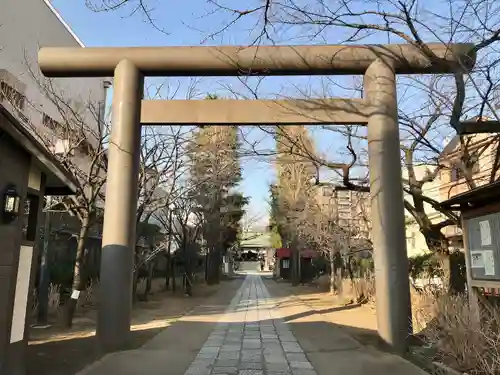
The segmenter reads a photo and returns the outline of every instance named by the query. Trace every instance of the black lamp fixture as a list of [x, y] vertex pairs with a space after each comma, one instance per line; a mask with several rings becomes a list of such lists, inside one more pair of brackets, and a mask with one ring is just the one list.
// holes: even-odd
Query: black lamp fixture
[[20, 212], [20, 197], [16, 189], [15, 185], [9, 183], [4, 189], [2, 193], [2, 214], [1, 218], [2, 220], [2, 224], [9, 224], [15, 220], [19, 216]]

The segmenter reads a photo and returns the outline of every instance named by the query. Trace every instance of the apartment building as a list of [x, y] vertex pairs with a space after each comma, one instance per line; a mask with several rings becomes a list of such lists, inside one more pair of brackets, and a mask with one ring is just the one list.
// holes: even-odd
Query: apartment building
[[[53, 153], [65, 153], [70, 148], [68, 131], [63, 131], [71, 115], [78, 114], [78, 125], [83, 132], [85, 141], [94, 147], [99, 140], [98, 136], [105, 109], [106, 90], [109, 86], [109, 80], [99, 78], [57, 79], [47, 80], [41, 74], [37, 65], [37, 56], [39, 48], [44, 46], [59, 47], [84, 47], [82, 41], [78, 38], [53, 7], [48, 0], [0, 0], [0, 84], [0, 104], [10, 112], [37, 138]], [[77, 162], [83, 167], [87, 164], [86, 151], [87, 145], [84, 141], [81, 147], [70, 152]], [[66, 114], [68, 118], [62, 118], [61, 112]], [[58, 107], [57, 100], [63, 104]]]
[[370, 238], [371, 225], [370, 216], [370, 206], [369, 193], [349, 190], [344, 189], [331, 183], [320, 183], [316, 189], [316, 200], [322, 212], [331, 217], [342, 227], [350, 231], [354, 237], [362, 238], [366, 239]]

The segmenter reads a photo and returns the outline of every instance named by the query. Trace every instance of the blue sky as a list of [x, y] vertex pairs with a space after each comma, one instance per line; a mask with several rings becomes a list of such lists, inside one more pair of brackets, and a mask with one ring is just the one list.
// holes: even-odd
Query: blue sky
[[[112, 12], [93, 12], [87, 8], [84, 1], [52, 0], [53, 5], [87, 46], [154, 46], [239, 44], [244, 45], [251, 43], [255, 38], [255, 30], [260, 30], [253, 17], [242, 17], [241, 21], [223, 33], [207, 38], [212, 33], [223, 28], [229, 21], [227, 13], [211, 13], [207, 0], [191, 0], [183, 2], [152, 0], [149, 4], [155, 4], [153, 15], [157, 24], [164, 28], [164, 32], [158, 31], [138, 13], [130, 16], [130, 8]], [[259, 86], [259, 94], [263, 97], [293, 96], [302, 98], [305, 91], [311, 96], [348, 97], [353, 95], [341, 87], [352, 86], [354, 77], [266, 77]], [[251, 197], [249, 212], [252, 217], [261, 215], [261, 221], [266, 222], [268, 210], [268, 187], [274, 176], [274, 172], [268, 160], [253, 158], [243, 160], [243, 181], [240, 187], [244, 194]], [[202, 98], [208, 93], [217, 93], [223, 96], [231, 96], [231, 91], [244, 95], [248, 95], [243, 85], [235, 77], [230, 78], [202, 78], [196, 85], [196, 92]], [[317, 149], [334, 161], [341, 161], [345, 154], [345, 143], [340, 140], [338, 135], [315, 128], [312, 134]], [[241, 129], [250, 142], [258, 142], [261, 149], [268, 150], [274, 147], [272, 139], [260, 131], [255, 129]], [[274, 31], [279, 33], [281, 41], [297, 44], [310, 42], [310, 35], [291, 30], [283, 30]], [[345, 38], [344, 32], [336, 28], [321, 32], [320, 39], [316, 38], [315, 43], [338, 43]], [[165, 97], [180, 84], [176, 97], [185, 98], [189, 85], [189, 79], [167, 79], [168, 86], [173, 90], [164, 90]], [[367, 43], [394, 43], [398, 41], [388, 36], [379, 35], [363, 39]], [[413, 108], [416, 97], [408, 89], [403, 90]], [[146, 84], [158, 84], [165, 80], [156, 78]], [[251, 86], [257, 87], [257, 79], [249, 81]], [[323, 179], [331, 178], [331, 174], [324, 174]], [[403, 105], [403, 95], [400, 95], [400, 105]]]
[[[205, 18], [205, 0], [189, 0], [189, 6], [179, 5], [173, 9], [165, 4], [170, 2], [164, 2], [156, 8], [154, 15], [161, 15], [161, 19], [158, 23], [165, 26], [166, 33], [156, 30], [139, 15], [129, 16], [129, 11], [125, 10], [116, 12], [93, 12], [87, 8], [84, 1], [52, 0], [53, 5], [83, 42], [88, 46], [151, 46], [174, 45], [225, 44], [249, 44], [251, 30], [255, 27], [250, 18], [234, 27], [231, 31], [212, 40], [206, 41], [207, 30], [214, 30], [224, 25], [227, 20], [221, 15]], [[260, 217], [261, 222], [266, 223], [268, 208], [268, 186], [275, 176], [270, 162], [261, 158], [243, 159], [243, 179], [240, 189], [251, 198], [249, 213], [250, 217]], [[265, 80], [259, 91], [265, 96], [289, 95], [302, 90], [301, 87], [311, 87], [311, 79], [307, 77], [284, 78], [270, 77]], [[230, 95], [224, 87], [230, 85], [233, 91], [244, 92], [243, 86], [235, 79], [205, 78], [196, 85], [200, 97], [209, 92], [218, 92], [224, 95]], [[258, 142], [261, 149], [269, 150], [274, 147], [272, 139], [259, 130], [241, 129], [250, 142]], [[172, 88], [182, 83], [177, 97], [185, 97], [189, 79], [176, 79], [168, 81]], [[325, 151], [334, 148], [334, 145], [322, 144], [321, 137], [315, 137], [319, 148]], [[197, 9], [197, 14], [192, 13], [192, 9]], [[148, 83], [158, 83], [159, 79]]]

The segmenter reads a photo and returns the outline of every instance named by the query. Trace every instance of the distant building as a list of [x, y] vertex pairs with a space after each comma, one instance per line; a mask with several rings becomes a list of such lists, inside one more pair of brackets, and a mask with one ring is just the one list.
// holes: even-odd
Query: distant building
[[[51, 93], [46, 92], [40, 82], [48, 83], [39, 70], [37, 64], [39, 47], [84, 47], [83, 44], [52, 6], [49, 0], [18, 0], [14, 1], [0, 0], [0, 23], [1, 27], [0, 40], [0, 104], [15, 116], [31, 132], [41, 136], [50, 143], [44, 145], [53, 153], [63, 153], [68, 150], [69, 141], [67, 132], [62, 131], [64, 120], [61, 116], [61, 111], [50, 97], [55, 95], [60, 97], [68, 106], [68, 112], [75, 111], [85, 124], [86, 141], [95, 147], [105, 109], [106, 90], [110, 84], [107, 79], [99, 78], [50, 79]], [[75, 150], [73, 156], [84, 169], [88, 161], [85, 144], [79, 149]]]
[[322, 212], [337, 222], [339, 226], [351, 232], [354, 237], [362, 238], [366, 239], [370, 238], [371, 225], [370, 212], [370, 204], [369, 193], [342, 189], [331, 183], [320, 183], [316, 188], [316, 200]]
[[[467, 152], [469, 155], [467, 162], [466, 171], [470, 172], [470, 176], [466, 176], [460, 166], [463, 161], [462, 153], [460, 150], [460, 140], [458, 136], [454, 137], [446, 147], [440, 157], [440, 162], [448, 167], [442, 170], [439, 175], [439, 200], [443, 201], [462, 193], [498, 180], [499, 174], [498, 168], [500, 165], [500, 160], [497, 154], [499, 145], [497, 134], [476, 134], [465, 137], [465, 142], [467, 146]], [[462, 238], [462, 231], [457, 225], [444, 227], [444, 233], [450, 240], [451, 246], [461, 248], [463, 247]]]
[[[471, 185], [478, 187], [488, 183], [493, 174], [493, 180], [497, 180], [498, 174], [494, 169], [494, 164], [499, 165], [499, 161], [495, 161], [498, 144], [496, 137], [489, 134], [477, 134], [463, 137], [469, 157], [464, 159], [469, 163], [464, 168], [470, 175], [465, 178], [463, 164], [464, 160], [461, 148], [460, 136], [456, 136], [447, 143], [439, 157], [440, 168], [435, 178], [423, 184], [422, 189], [422, 195], [436, 202], [443, 201], [471, 189]], [[406, 210], [406, 234], [408, 255], [412, 256], [424, 253], [428, 250], [425, 238], [420, 231], [420, 227], [410, 213]], [[450, 225], [441, 230], [447, 238], [451, 248], [463, 248], [461, 229], [455, 225]], [[425, 213], [432, 223], [439, 223], [446, 219], [445, 215], [438, 211], [428, 202], [424, 202]], [[432, 174], [436, 172], [437, 165], [415, 165], [414, 169], [417, 180], [422, 180], [426, 174]], [[403, 179], [408, 177], [407, 170], [403, 169]], [[411, 197], [405, 193], [405, 199], [409, 199], [412, 204]]]
[[[407, 253], [410, 258], [411, 257], [423, 254], [428, 251], [427, 244], [425, 238], [421, 232], [419, 226], [410, 212], [405, 209], [405, 221]], [[439, 178], [437, 178], [423, 184], [422, 189], [422, 194], [427, 197], [438, 202], [440, 199], [439, 185], [440, 186]], [[424, 209], [427, 216], [432, 223], [440, 223], [443, 219], [442, 214], [435, 209], [432, 205], [427, 202], [423, 202]], [[416, 165], [413, 167], [416, 179], [420, 181], [427, 175], [434, 172], [436, 166], [430, 165]], [[408, 193], [404, 192], [404, 199], [409, 201], [413, 206], [413, 201], [411, 197]], [[408, 179], [408, 172], [406, 168], [403, 168], [403, 179]]]

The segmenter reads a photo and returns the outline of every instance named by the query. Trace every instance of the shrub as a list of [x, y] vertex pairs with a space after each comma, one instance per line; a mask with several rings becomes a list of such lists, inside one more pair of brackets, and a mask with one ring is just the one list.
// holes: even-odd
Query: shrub
[[438, 258], [437, 260], [433, 253], [428, 253], [419, 255], [408, 258], [409, 264], [409, 274], [413, 281], [419, 278], [428, 277], [430, 278], [435, 277], [442, 277], [442, 271]]
[[491, 375], [500, 373], [500, 337], [499, 333], [500, 321], [500, 309], [485, 301], [480, 304], [480, 310], [478, 315], [471, 310], [466, 295], [453, 295], [445, 293], [436, 296], [428, 295], [420, 297], [427, 299], [427, 303], [419, 306], [414, 306], [414, 317], [417, 322], [424, 323], [425, 329], [421, 332], [425, 342], [435, 350], [435, 359], [461, 372], [466, 372], [471, 375]]

